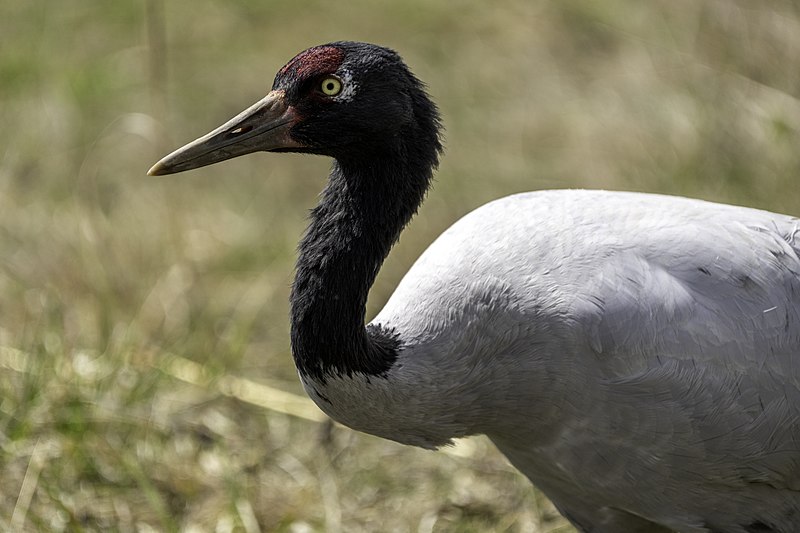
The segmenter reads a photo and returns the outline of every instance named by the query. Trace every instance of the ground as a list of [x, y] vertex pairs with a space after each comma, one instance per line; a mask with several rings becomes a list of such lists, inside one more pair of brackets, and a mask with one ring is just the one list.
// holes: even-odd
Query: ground
[[330, 163], [323, 158], [258, 154], [176, 177], [147, 178], [144, 172], [163, 154], [213, 128], [266, 93], [277, 68], [307, 46], [340, 39], [368, 40], [398, 49], [440, 104], [447, 130], [446, 153], [429, 198], [386, 263], [371, 295], [368, 315], [376, 314], [414, 259], [450, 222], [488, 200], [523, 190], [570, 187], [622, 189], [678, 194], [800, 214], [800, 68], [800, 13], [794, 3], [690, 0], [644, 3], [633, 0], [477, 2], [290, 2], [188, 0], [102, 3], [4, 1], [0, 35], [0, 383], [0, 530], [95, 531], [572, 531], [545, 500], [482, 438], [446, 454], [408, 448], [326, 423], [304, 399], [288, 406], [274, 389], [302, 396], [288, 349], [287, 302], [296, 244]]

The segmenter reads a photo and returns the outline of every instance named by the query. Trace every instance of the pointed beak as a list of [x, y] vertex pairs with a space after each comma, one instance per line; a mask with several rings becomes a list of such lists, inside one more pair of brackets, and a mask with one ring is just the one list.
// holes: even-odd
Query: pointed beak
[[290, 129], [298, 120], [295, 109], [285, 103], [284, 91], [271, 91], [267, 96], [218, 128], [169, 154], [154, 165], [147, 173], [152, 176], [171, 174], [201, 167], [253, 152], [302, 147], [302, 145], [293, 140], [289, 134]]

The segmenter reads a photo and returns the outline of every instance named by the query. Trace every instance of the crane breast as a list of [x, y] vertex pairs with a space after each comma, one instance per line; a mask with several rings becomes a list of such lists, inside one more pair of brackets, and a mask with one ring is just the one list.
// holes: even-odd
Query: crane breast
[[[582, 471], [587, 457], [628, 457], [619, 448], [669, 464], [692, 456], [710, 470], [680, 473], [665, 465], [671, 476], [699, 476], [732, 485], [753, 482], [794, 489], [800, 485], [800, 425], [800, 250], [795, 241], [799, 224], [796, 218], [751, 209], [658, 195], [595, 191], [546, 191], [512, 196], [485, 205], [454, 224], [420, 257], [374, 322], [396, 329], [405, 347], [400, 354], [404, 376], [423, 375], [432, 369], [447, 376], [436, 381], [470, 393], [504, 414], [478, 428], [492, 437], [514, 435], [513, 441], [495, 440], [504, 452], [529, 449], [514, 462], [538, 484], [564, 481], [537, 477], [561, 464], [564, 471]], [[598, 463], [589, 478], [618, 480], [618, 475], [601, 469], [634, 467], [627, 461], [624, 466]], [[505, 420], [517, 421], [513, 427], [491, 427]], [[492, 368], [490, 380], [477, 368]]]

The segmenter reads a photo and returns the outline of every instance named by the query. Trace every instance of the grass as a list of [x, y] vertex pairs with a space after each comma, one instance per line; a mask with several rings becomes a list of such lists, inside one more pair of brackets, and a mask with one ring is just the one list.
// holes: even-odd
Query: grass
[[143, 176], [150, 164], [172, 148], [207, 131], [264, 94], [275, 70], [295, 53], [311, 45], [342, 38], [379, 42], [399, 49], [440, 104], [448, 130], [446, 154], [433, 192], [385, 265], [371, 295], [369, 314], [376, 313], [417, 255], [453, 220], [485, 201], [518, 191], [555, 187], [630, 189], [692, 196], [798, 214], [800, 210], [800, 68], [800, 9], [788, 1], [755, 6], [746, 1], [599, 2], [579, 1], [443, 2], [227, 2], [10, 2], [2, 4], [0, 64], [0, 398], [0, 530], [137, 531], [571, 531], [550, 506], [484, 439], [472, 439], [466, 455], [426, 452], [266, 408], [273, 400], [264, 385], [301, 395], [288, 349], [287, 301], [296, 244], [330, 162], [320, 158], [256, 155], [182, 176], [157, 179]]

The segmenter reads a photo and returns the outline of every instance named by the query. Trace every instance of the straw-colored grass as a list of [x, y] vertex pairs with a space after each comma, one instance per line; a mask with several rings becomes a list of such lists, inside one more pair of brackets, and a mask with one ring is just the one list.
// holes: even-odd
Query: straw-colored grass
[[376, 313], [417, 255], [456, 218], [486, 201], [518, 191], [557, 187], [609, 188], [673, 193], [800, 214], [800, 9], [792, 2], [751, 3], [744, 0], [450, 2], [413, 0], [402, 2], [259, 1], [5, 2], [0, 29], [0, 530], [19, 531], [413, 531], [572, 531], [546, 501], [481, 437], [449, 454], [412, 449], [320, 421], [320, 414], [302, 399], [288, 347], [287, 301], [296, 244], [330, 163], [323, 158], [260, 154], [172, 178], [147, 178], [143, 173], [162, 154], [210, 129], [264, 94], [277, 68], [302, 48], [337, 39], [369, 40], [397, 48], [439, 101], [448, 131], [447, 150], [434, 190], [384, 267], [371, 295], [370, 314]]

